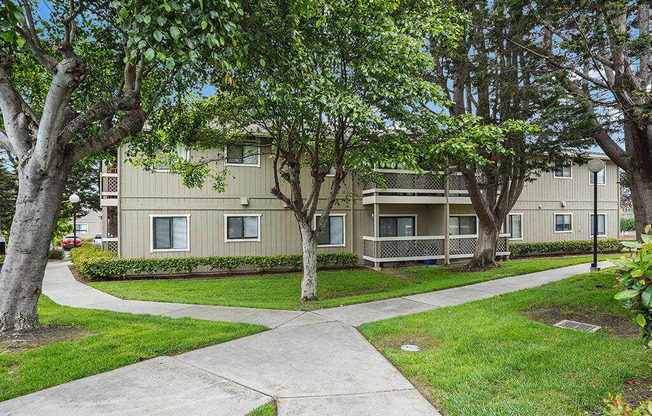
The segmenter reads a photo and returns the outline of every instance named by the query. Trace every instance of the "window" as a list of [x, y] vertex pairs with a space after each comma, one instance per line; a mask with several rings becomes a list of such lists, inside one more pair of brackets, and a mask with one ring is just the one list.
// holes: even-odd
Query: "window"
[[[606, 183], [606, 169], [603, 168], [602, 170], [597, 173], [597, 181], [598, 185], [605, 185]], [[590, 171], [589, 172], [589, 181], [590, 185], [594, 185], [594, 173]]]
[[412, 216], [401, 217], [397, 216], [394, 217], [386, 216], [379, 218], [380, 226], [380, 237], [392, 237], [415, 236], [415, 231], [416, 217]]
[[572, 232], [572, 214], [555, 214], [555, 232]]
[[[318, 245], [333, 246], [345, 246], [345, 214], [331, 214], [327, 222], [322, 233], [319, 238]], [[320, 216], [315, 216], [315, 224], [320, 220]]]
[[[154, 166], [155, 171], [166, 172], [170, 170], [170, 161], [169, 152], [163, 149], [157, 149], [156, 152], [158, 158], [158, 162], [156, 166]], [[182, 145], [177, 145], [175, 150], [175, 154], [180, 158], [185, 160], [189, 160], [189, 150]]]
[[477, 234], [476, 216], [451, 216], [449, 219], [449, 231], [450, 235], [473, 235]]
[[227, 154], [227, 164], [233, 165], [259, 166], [259, 150], [257, 146], [251, 145], [229, 145], [226, 152]]
[[[598, 236], [606, 236], [606, 215], [604, 214], [599, 214], [597, 215], [598, 223]], [[593, 236], [594, 234], [594, 215], [590, 213], [589, 217], [590, 223], [589, 227], [590, 231], [590, 235]]]
[[77, 223], [75, 229], [76, 233], [80, 233], [84, 234], [88, 233], [88, 224], [82, 223]]
[[568, 179], [572, 178], [572, 167], [570, 163], [565, 163], [561, 164], [556, 164], [554, 172], [554, 177], [557, 178], [568, 178]]
[[226, 221], [226, 241], [260, 241], [260, 215], [249, 215], [243, 216], [229, 215], [225, 215]]
[[151, 216], [152, 236], [152, 251], [163, 250], [169, 251], [176, 250], [189, 251], [188, 239], [189, 229], [189, 214], [182, 216]]
[[510, 214], [508, 217], [508, 230], [511, 239], [523, 239], [522, 228], [522, 214]]

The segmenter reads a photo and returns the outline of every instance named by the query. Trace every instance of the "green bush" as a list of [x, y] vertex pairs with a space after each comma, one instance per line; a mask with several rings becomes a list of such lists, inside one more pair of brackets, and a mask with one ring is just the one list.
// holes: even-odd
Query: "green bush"
[[[209, 257], [157, 258], [148, 258], [122, 259], [116, 258], [115, 253], [89, 250], [83, 251], [84, 247], [72, 249], [71, 258], [78, 272], [83, 276], [90, 279], [101, 277], [112, 278], [123, 278], [128, 275], [150, 274], [157, 273], [190, 273], [198, 267], [205, 266], [216, 271], [225, 270], [230, 271], [240, 267], [250, 267], [260, 271], [278, 268], [301, 269], [302, 265], [302, 255], [261, 256]], [[317, 263], [322, 266], [329, 265], [352, 266], [357, 264], [359, 259], [357, 255], [350, 253], [321, 253], [317, 255]]]
[[54, 248], [49, 250], [48, 259], [50, 259], [63, 260], [65, 255], [65, 254], [63, 249]]
[[647, 399], [646, 402], [640, 402], [639, 408], [633, 409], [629, 404], [624, 401], [621, 394], [616, 395], [615, 398], [610, 392], [609, 399], [604, 399], [608, 406], [605, 410], [605, 414], [615, 416], [652, 416], [652, 399]]
[[89, 237], [91, 238], [86, 238], [82, 240], [84, 244], [85, 243], [93, 243], [94, 239], [93, 237]]
[[5, 255], [0, 255], [0, 263], [3, 263], [5, 258]]
[[621, 231], [635, 231], [635, 219], [633, 218], [621, 218], [620, 221], [620, 227]]
[[[509, 245], [509, 249], [511, 257], [519, 257], [531, 255], [554, 254], [576, 254], [591, 253], [593, 250], [593, 240], [573, 240], [569, 241], [548, 242], [534, 243], [514, 243]], [[598, 242], [598, 252], [602, 253], [609, 252], [617, 252], [622, 250], [621, 239], [600, 239]]]

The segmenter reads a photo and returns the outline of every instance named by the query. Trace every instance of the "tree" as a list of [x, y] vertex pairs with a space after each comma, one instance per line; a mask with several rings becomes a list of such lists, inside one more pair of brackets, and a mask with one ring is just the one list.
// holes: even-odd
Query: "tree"
[[[198, 109], [181, 115], [183, 128], [165, 136], [174, 143], [183, 143], [192, 147], [222, 147], [214, 142], [234, 141], [247, 142], [255, 138], [242, 133], [252, 127], [259, 128], [265, 137], [263, 152], [273, 158], [274, 185], [270, 191], [294, 214], [301, 236], [303, 257], [302, 302], [317, 299], [317, 277], [316, 246], [345, 179], [351, 175], [358, 179], [372, 176], [373, 166], [387, 161], [414, 166], [409, 136], [401, 130], [392, 129], [388, 108], [410, 108], [422, 101], [441, 102], [439, 88], [423, 79], [431, 61], [425, 52], [424, 39], [428, 36], [437, 37], [441, 43], [450, 43], [457, 30], [449, 21], [454, 12], [438, 2], [427, 0], [392, 2], [377, 0], [357, 1], [336, 0], [320, 5], [316, 12], [300, 16], [288, 15], [281, 2], [259, 3], [266, 21], [258, 22], [264, 35], [249, 52], [262, 65], [232, 72], [232, 86], [220, 90], [217, 95]], [[206, 166], [218, 159], [182, 163], [174, 172], [183, 173], [188, 184], [195, 185], [207, 176]], [[224, 186], [218, 169], [216, 187]], [[313, 218], [320, 217], [313, 230]], [[332, 179], [326, 180], [329, 172], [333, 173]]]
[[5, 153], [0, 160], [0, 229], [1, 233], [0, 238], [8, 234], [15, 209], [15, 205], [18, 186], [18, 181], [13, 164], [10, 159], [11, 155]]
[[652, 130], [650, 111], [652, 105], [650, 59], [652, 55], [652, 37], [650, 33], [650, 5], [648, 1], [541, 1], [527, 11], [538, 23], [536, 43], [524, 44], [518, 39], [509, 39], [531, 55], [546, 60], [550, 73], [549, 88], [557, 90], [565, 95], [565, 100], [558, 105], [557, 123], [572, 127], [592, 137], [609, 158], [627, 174], [627, 184], [631, 189], [636, 222], [637, 235], [641, 235], [646, 224], [652, 223]]
[[48, 2], [52, 14], [47, 17], [34, 14], [35, 2], [29, 0], [7, 1], [0, 6], [0, 108], [2, 115], [0, 130], [0, 147], [18, 158], [18, 194], [7, 255], [0, 276], [0, 331], [31, 329], [38, 326], [37, 305], [47, 259], [48, 246], [56, 223], [68, 174], [79, 161], [112, 148], [126, 138], [137, 137], [149, 114], [168, 104], [175, 95], [189, 93], [201, 87], [204, 74], [229, 69], [229, 62], [237, 62], [238, 53], [247, 51], [241, 46], [239, 25], [241, 13], [238, 3], [217, 0], [152, 2], [143, 0]]
[[[542, 171], [551, 169], [555, 162], [573, 157], [574, 152], [567, 150], [585, 145], [581, 138], [556, 135], [541, 122], [542, 112], [558, 97], [542, 95], [537, 88], [538, 79], [545, 70], [544, 61], [537, 57], [533, 57], [506, 39], [527, 39], [535, 22], [523, 13], [523, 3], [509, 0], [489, 1], [466, 0], [455, 2], [460, 9], [471, 11], [463, 35], [452, 54], [433, 44], [434, 69], [428, 79], [447, 89], [449, 96], [449, 113], [457, 122], [441, 127], [439, 112], [424, 105], [417, 114], [422, 127], [413, 127], [423, 137], [429, 164], [444, 168], [444, 161], [461, 173], [479, 221], [478, 234], [474, 255], [467, 267], [494, 266], [500, 234], [507, 217], [520, 196], [526, 183], [536, 179]], [[540, 133], [536, 123], [541, 125]]]

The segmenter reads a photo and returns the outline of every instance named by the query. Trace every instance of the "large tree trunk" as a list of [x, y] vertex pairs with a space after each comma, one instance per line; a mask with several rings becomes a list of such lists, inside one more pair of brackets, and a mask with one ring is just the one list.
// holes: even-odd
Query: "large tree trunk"
[[13, 219], [6, 258], [0, 274], [0, 332], [13, 330], [18, 331], [33, 329], [39, 326], [37, 306], [47, 262], [49, 245], [58, 218], [63, 190], [66, 182], [67, 170], [58, 165], [45, 175], [35, 173], [36, 169], [31, 168], [32, 163], [27, 162], [24, 167], [18, 168], [19, 184], [15, 215]]
[[317, 299], [317, 255], [316, 251], [317, 247], [317, 233], [306, 223], [299, 224], [302, 240], [303, 268], [303, 273], [301, 287], [301, 301], [311, 301]]
[[633, 207], [635, 216], [636, 230], [636, 234], [639, 239], [648, 224], [652, 224], [652, 181], [634, 167], [628, 174], [632, 198]]
[[499, 227], [484, 226], [481, 222], [478, 232], [478, 237], [475, 250], [474, 255], [467, 265], [467, 267], [472, 268], [495, 266], [497, 266], [496, 260], [496, 249], [498, 244], [499, 232]]

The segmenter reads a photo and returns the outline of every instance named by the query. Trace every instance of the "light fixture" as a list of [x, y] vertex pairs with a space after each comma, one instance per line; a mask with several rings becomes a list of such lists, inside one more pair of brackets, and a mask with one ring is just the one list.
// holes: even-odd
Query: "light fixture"
[[601, 159], [595, 158], [588, 163], [588, 168], [591, 172], [596, 173], [600, 172], [601, 171], [605, 168], [605, 164]]
[[75, 204], [80, 202], [80, 198], [77, 194], [73, 193], [74, 194], [70, 195], [69, 200], [71, 203]]

